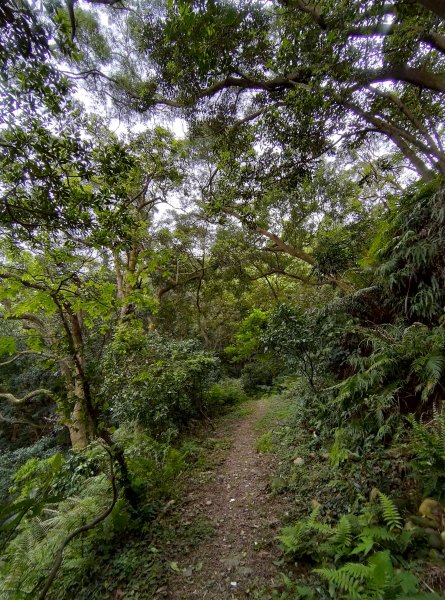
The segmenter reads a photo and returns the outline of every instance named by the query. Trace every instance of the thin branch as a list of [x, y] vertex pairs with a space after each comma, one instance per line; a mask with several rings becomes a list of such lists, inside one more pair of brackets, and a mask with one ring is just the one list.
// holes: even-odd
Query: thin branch
[[24, 355], [34, 355], [45, 356], [42, 352], [38, 351], [26, 350], [28, 351], [23, 351], [19, 352], [14, 356], [10, 359], [6, 361], [0, 363], [0, 367], [10, 364], [19, 358], [20, 358]]
[[442, 73], [435, 73], [421, 69], [401, 64], [373, 71], [358, 71], [357, 76], [362, 77], [365, 83], [373, 83], [389, 81], [397, 81], [411, 84], [422, 89], [427, 89], [439, 92], [445, 92], [445, 75]]
[[0, 279], [13, 279], [18, 282], [25, 287], [39, 290], [40, 291], [49, 291], [46, 285], [31, 282], [21, 278], [18, 274], [6, 271], [0, 272]]
[[318, 287], [324, 285], [331, 284], [331, 282], [316, 281], [312, 281], [305, 277], [290, 273], [283, 269], [278, 269], [280, 268], [270, 270], [264, 273], [263, 274], [257, 265], [257, 270], [259, 271], [259, 275], [253, 276], [248, 276], [250, 281], [256, 281], [263, 278], [267, 278], [272, 275], [277, 275], [286, 277], [302, 282], [303, 284]]
[[[313, 267], [316, 265], [316, 259], [302, 248], [294, 247], [286, 242], [276, 234], [254, 223], [246, 223], [242, 216], [235, 210], [226, 207], [222, 209], [224, 213], [234, 217], [237, 219], [252, 231], [257, 233], [269, 239], [273, 244], [272, 249], [298, 259]], [[350, 285], [342, 280], [332, 276], [326, 276], [329, 281], [344, 291], [350, 291]]]
[[430, 145], [431, 149], [417, 138], [419, 136], [412, 135], [407, 131], [388, 119], [387, 122], [390, 126], [395, 128], [400, 135], [408, 142], [414, 145], [425, 154], [428, 156], [433, 156], [438, 160], [439, 168], [445, 163], [445, 155], [441, 149], [437, 145], [435, 140], [426, 127], [410, 108], [406, 105], [396, 93], [392, 92], [385, 92], [376, 88], [368, 87], [368, 90], [375, 95], [388, 100], [396, 105], [405, 116], [417, 129], [423, 135]]
[[233, 125], [233, 129], [242, 125], [243, 124], [254, 120], [263, 114], [266, 110], [270, 108], [269, 106], [266, 106], [254, 112], [249, 114], [242, 118], [236, 121]]
[[45, 325], [43, 321], [37, 316], [30, 313], [23, 313], [19, 315], [14, 315], [8, 314], [4, 316], [5, 319], [10, 320], [21, 320], [28, 321], [34, 324], [39, 331], [45, 331]]
[[199, 269], [184, 280], [179, 280], [179, 273], [177, 273], [177, 279], [171, 279], [163, 286], [159, 289], [158, 294], [159, 301], [165, 294], [174, 289], [180, 286], [186, 285], [192, 281], [197, 280], [202, 280], [204, 274], [204, 270], [210, 267], [206, 267], [205, 269], [201, 268]]
[[422, 38], [422, 42], [423, 41], [434, 48], [441, 53], [445, 53], [445, 36], [441, 34], [432, 31]]
[[302, 12], [308, 14], [312, 19], [322, 30], [326, 30], [328, 27], [324, 16], [319, 8], [313, 3], [307, 2], [304, 0], [287, 0], [283, 3], [290, 8], [295, 8]]

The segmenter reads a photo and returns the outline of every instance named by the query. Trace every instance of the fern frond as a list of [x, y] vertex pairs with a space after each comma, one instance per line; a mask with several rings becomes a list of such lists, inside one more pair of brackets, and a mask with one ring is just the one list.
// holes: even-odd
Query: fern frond
[[281, 533], [278, 538], [282, 545], [283, 549], [286, 554], [294, 554], [298, 552], [304, 544], [303, 535], [302, 536], [303, 530], [302, 525], [298, 523], [295, 525], [282, 528]]
[[360, 537], [362, 539], [364, 538], [371, 539], [375, 542], [395, 542], [398, 540], [398, 536], [394, 533], [385, 527], [379, 527], [376, 526], [372, 527], [366, 527], [363, 531]]
[[434, 352], [429, 355], [425, 363], [425, 370], [429, 377], [429, 380], [436, 385], [439, 381], [444, 371], [445, 367], [445, 357], [442, 353], [438, 352]]
[[[49, 518], [36, 517], [28, 521], [23, 520], [18, 533], [5, 549], [0, 567], [4, 576], [0, 578], [0, 598], [4, 596], [8, 589], [13, 588], [30, 597], [31, 592], [45, 577], [52, 563], [53, 558], [63, 539], [74, 529], [100, 512], [107, 504], [110, 492], [110, 481], [103, 475], [99, 475], [85, 481], [81, 494], [76, 498], [71, 498], [61, 501], [57, 509], [53, 509], [44, 512]], [[74, 543], [67, 549], [63, 568], [66, 574], [69, 565], [74, 565], [73, 560], [85, 562], [86, 558], [79, 554], [79, 547]]]
[[393, 501], [387, 496], [381, 492], [379, 492], [379, 496], [380, 502], [382, 506], [383, 512], [383, 517], [386, 525], [392, 529], [396, 528], [398, 529], [402, 529], [402, 519], [398, 510]]
[[320, 568], [313, 571], [315, 572], [342, 591], [347, 593], [352, 598], [359, 598], [359, 595], [362, 589], [362, 584], [372, 576], [372, 568], [367, 565], [365, 565], [358, 563], [349, 563], [339, 569]]
[[330, 535], [334, 533], [335, 529], [329, 525], [328, 524], [318, 521], [311, 524], [312, 530], [316, 531], [325, 535]]
[[340, 519], [334, 531], [333, 537], [330, 541], [343, 547], [350, 547], [352, 543], [352, 526], [350, 521], [347, 515], [343, 515]]

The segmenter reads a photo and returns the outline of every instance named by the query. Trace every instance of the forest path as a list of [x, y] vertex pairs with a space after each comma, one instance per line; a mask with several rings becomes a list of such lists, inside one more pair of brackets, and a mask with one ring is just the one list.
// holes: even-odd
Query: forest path
[[182, 509], [185, 522], [191, 521], [197, 517], [206, 519], [214, 526], [214, 534], [199, 545], [186, 550], [186, 554], [176, 555], [174, 566], [178, 565], [178, 572], [171, 575], [167, 584], [164, 597], [174, 600], [220, 600], [244, 598], [252, 598], [253, 590], [271, 586], [278, 580], [279, 569], [274, 563], [280, 556], [276, 538], [280, 524], [280, 517], [286, 514], [286, 497], [272, 494], [270, 484], [276, 469], [274, 465], [275, 458], [271, 453], [262, 454], [257, 451], [256, 444], [261, 435], [261, 422], [268, 418], [270, 399], [260, 399], [247, 404], [249, 413], [237, 418], [218, 422], [212, 437], [218, 440], [229, 440], [230, 448], [222, 462], [214, 467], [207, 481], [200, 484], [192, 483], [186, 493]]

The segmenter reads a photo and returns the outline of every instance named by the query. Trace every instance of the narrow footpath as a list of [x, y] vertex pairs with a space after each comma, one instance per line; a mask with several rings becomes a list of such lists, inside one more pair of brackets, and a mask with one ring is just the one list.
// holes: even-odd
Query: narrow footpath
[[216, 438], [229, 440], [231, 445], [223, 462], [215, 467], [209, 481], [191, 487], [185, 499], [183, 517], [193, 519], [199, 513], [200, 517], [208, 519], [214, 527], [215, 533], [197, 547], [193, 547], [188, 555], [175, 557], [179, 565], [188, 567], [171, 575], [167, 584], [166, 596], [172, 600], [220, 600], [257, 597], [257, 591], [277, 583], [280, 568], [275, 563], [280, 555], [276, 537], [281, 524], [280, 519], [287, 513], [286, 498], [272, 493], [270, 484], [276, 470], [274, 455], [257, 452], [256, 444], [260, 435], [256, 426], [268, 409], [266, 401], [261, 399], [251, 403], [252, 412], [235, 420], [220, 422], [212, 435]]

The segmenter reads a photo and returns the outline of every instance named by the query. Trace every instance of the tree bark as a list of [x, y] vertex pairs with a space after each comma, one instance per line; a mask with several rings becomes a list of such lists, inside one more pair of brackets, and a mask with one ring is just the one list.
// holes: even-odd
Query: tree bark
[[441, 53], [445, 53], [445, 36], [435, 32], [431, 32], [423, 38], [423, 42], [424, 41], [433, 47]]
[[[365, 83], [373, 83], [389, 81], [397, 81], [409, 83], [422, 89], [427, 89], [439, 92], [445, 92], [445, 75], [440, 73], [434, 73], [417, 68], [411, 67], [401, 64], [375, 71], [363, 72], [362, 77]], [[358, 72], [359, 79], [360, 81], [360, 72]]]
[[71, 444], [72, 448], [77, 450], [85, 448], [91, 440], [88, 430], [87, 422], [87, 417], [85, 413], [85, 408], [81, 398], [80, 398], [75, 401], [74, 407], [70, 415], [70, 418], [67, 424], [69, 431]]
[[42, 388], [31, 391], [21, 398], [19, 398], [10, 393], [0, 393], [0, 398], [7, 400], [10, 404], [20, 405], [25, 403], [35, 397], [40, 395], [47, 396], [53, 398], [54, 394], [49, 390]]
[[68, 394], [74, 407], [67, 423], [73, 447], [80, 448], [85, 447], [93, 438], [96, 432], [97, 418], [96, 411], [92, 402], [90, 387], [85, 368], [84, 347], [82, 324], [82, 316], [80, 311], [74, 312], [69, 304], [61, 305], [57, 298], [53, 297], [58, 310], [67, 338], [70, 354], [69, 358], [65, 358], [60, 361], [62, 372], [65, 378]]
[[90, 417], [88, 413], [84, 396], [82, 382], [75, 376], [76, 370], [75, 365], [71, 365], [69, 359], [63, 359], [60, 363], [61, 372], [65, 380], [65, 384], [67, 391], [68, 399], [72, 407], [69, 418], [65, 422], [69, 432], [72, 449], [83, 449], [92, 441], [93, 435], [93, 425]]

